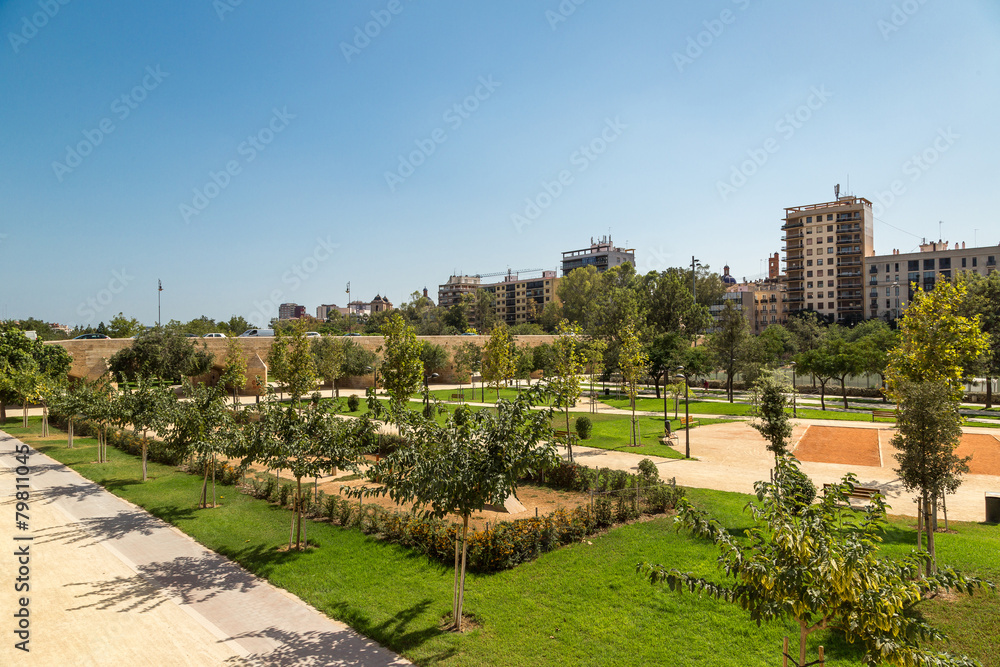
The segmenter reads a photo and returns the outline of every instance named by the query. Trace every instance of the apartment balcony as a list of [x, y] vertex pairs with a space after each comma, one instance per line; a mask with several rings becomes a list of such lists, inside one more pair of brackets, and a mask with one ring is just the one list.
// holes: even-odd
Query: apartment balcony
[[782, 241], [787, 241], [804, 238], [804, 233], [801, 229], [799, 231], [787, 234], [781, 238]]
[[862, 271], [858, 270], [838, 270], [836, 274], [838, 278], [849, 277], [857, 277], [862, 275]]
[[850, 246], [848, 247], [838, 247], [836, 253], [838, 256], [843, 255], [861, 255], [861, 250], [860, 246]]
[[785, 252], [792, 250], [800, 250], [804, 247], [804, 243], [798, 242], [800, 243], [788, 245], [781, 248], [782, 251]]
[[860, 243], [861, 239], [859, 234], [854, 234], [852, 235], [846, 235], [838, 236], [836, 240], [837, 245], [853, 244]]
[[786, 222], [781, 228], [783, 231], [791, 229], [800, 228], [804, 226], [804, 222], [800, 219], [795, 220], [790, 222]]
[[839, 281], [839, 288], [853, 288], [862, 289], [862, 283], [860, 280], [852, 279], [848, 279]]
[[856, 223], [839, 224], [836, 226], [836, 230], [838, 233], [843, 232], [860, 231], [861, 227], [859, 222], [854, 222]]

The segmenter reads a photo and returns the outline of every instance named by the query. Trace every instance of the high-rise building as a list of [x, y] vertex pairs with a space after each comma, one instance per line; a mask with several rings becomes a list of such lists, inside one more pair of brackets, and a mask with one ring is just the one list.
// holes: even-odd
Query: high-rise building
[[543, 271], [541, 277], [520, 279], [517, 274], [508, 273], [502, 282], [482, 287], [495, 295], [495, 307], [498, 320], [503, 321], [510, 325], [534, 322], [548, 303], [557, 302], [556, 289], [560, 279], [554, 271]]
[[635, 266], [634, 249], [619, 248], [614, 246], [610, 235], [596, 241], [591, 237], [591, 245], [587, 248], [562, 252], [562, 275], [564, 276], [574, 269], [587, 266], [595, 266], [598, 272], [602, 273], [613, 267], [618, 266], [627, 262]]
[[284, 303], [279, 305], [279, 310], [278, 319], [281, 320], [297, 319], [306, 316], [306, 307], [295, 303]]
[[331, 312], [340, 310], [338, 306], [334, 304], [324, 304], [317, 307], [316, 312], [317, 319], [325, 322]]
[[874, 255], [872, 205], [869, 200], [848, 195], [840, 197], [838, 185], [836, 201], [786, 208], [782, 228], [784, 232], [787, 292], [786, 297], [790, 315], [805, 311], [815, 311], [829, 321], [850, 325], [864, 319], [863, 274], [865, 258]]
[[438, 298], [438, 306], [449, 308], [454, 305], [461, 303], [465, 294], [474, 293], [481, 285], [481, 280], [479, 276], [457, 275], [449, 276], [447, 283], [439, 285]]
[[868, 296], [865, 313], [867, 318], [897, 319], [910, 302], [917, 287], [929, 292], [939, 280], [953, 281], [963, 274], [972, 273], [987, 275], [997, 269], [997, 259], [1000, 255], [1000, 246], [966, 248], [965, 242], [951, 246], [946, 240], [928, 243], [922, 243], [917, 253], [904, 253], [894, 250], [893, 254], [865, 257], [865, 274], [868, 278]]

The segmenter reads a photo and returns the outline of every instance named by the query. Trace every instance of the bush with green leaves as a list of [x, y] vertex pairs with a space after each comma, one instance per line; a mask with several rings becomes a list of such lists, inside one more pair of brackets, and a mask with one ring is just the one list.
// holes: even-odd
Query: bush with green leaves
[[641, 477], [648, 483], [652, 483], [659, 479], [659, 472], [654, 462], [651, 459], [645, 458], [638, 463], [638, 470]]
[[347, 402], [347, 407], [350, 412], [355, 412], [359, 409], [360, 405], [360, 398], [356, 395], [353, 394], [348, 397]]
[[579, 416], [575, 422], [575, 429], [578, 436], [581, 440], [586, 440], [590, 438], [592, 432], [593, 426], [592, 422], [588, 416]]
[[780, 485], [783, 492], [782, 501], [791, 513], [798, 514], [812, 503], [816, 497], [817, 489], [809, 477], [797, 467], [788, 467], [779, 470], [777, 474], [781, 475]]

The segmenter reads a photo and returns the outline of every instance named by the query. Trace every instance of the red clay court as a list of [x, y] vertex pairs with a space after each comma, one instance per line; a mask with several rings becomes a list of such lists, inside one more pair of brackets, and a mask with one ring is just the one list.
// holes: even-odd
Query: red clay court
[[801, 461], [880, 467], [879, 444], [878, 430], [865, 428], [846, 428], [810, 425], [800, 440], [793, 453], [795, 457]]
[[[881, 461], [879, 454], [879, 429], [869, 428], [853, 428], [809, 425], [792, 454], [801, 461], [892, 468], [896, 462], [892, 455], [895, 450], [889, 443], [894, 432], [888, 431], [883, 432], [884, 448]], [[991, 434], [974, 434], [964, 433], [956, 453], [959, 457], [971, 456], [969, 463], [970, 474], [1000, 476], [1000, 439]]]

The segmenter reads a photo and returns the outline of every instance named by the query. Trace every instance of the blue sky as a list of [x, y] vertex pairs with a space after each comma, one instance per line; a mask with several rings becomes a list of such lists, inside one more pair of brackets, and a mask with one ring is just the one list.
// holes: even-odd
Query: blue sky
[[556, 268], [561, 254], [610, 231], [617, 244], [635, 247], [639, 271], [689, 264], [692, 254], [718, 271], [728, 262], [735, 276], [755, 277], [768, 254], [779, 251], [783, 207], [831, 200], [835, 183], [876, 202], [876, 252], [912, 251], [923, 237], [943, 239], [991, 246], [1000, 242], [994, 209], [1000, 139], [1000, 5], [993, 1], [685, 2], [562, 0], [484, 2], [199, 0], [194, 2], [92, 3], [69, 0], [0, 1], [0, 316], [87, 324], [124, 312], [151, 325], [156, 319], [156, 280], [163, 280], [163, 319], [271, 317], [281, 302], [344, 304], [348, 280], [357, 299], [386, 294], [397, 304], [425, 285], [431, 292], [453, 272], [482, 273], [523, 268]]

